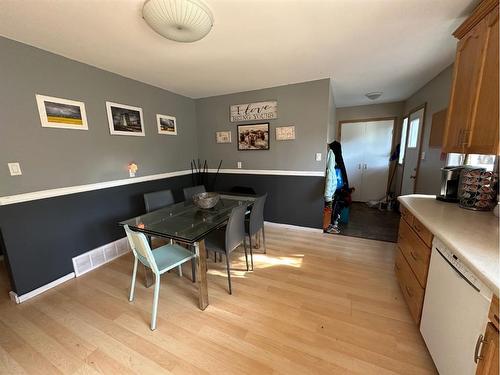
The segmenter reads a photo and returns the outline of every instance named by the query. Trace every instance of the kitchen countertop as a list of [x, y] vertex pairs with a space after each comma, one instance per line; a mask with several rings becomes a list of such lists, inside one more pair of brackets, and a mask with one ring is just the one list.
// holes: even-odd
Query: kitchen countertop
[[432, 195], [408, 195], [397, 198], [413, 215], [458, 256], [483, 283], [491, 289], [494, 294], [499, 295], [500, 283], [499, 248], [499, 220], [491, 211], [485, 212], [473, 211], [460, 208], [458, 204], [438, 201]]

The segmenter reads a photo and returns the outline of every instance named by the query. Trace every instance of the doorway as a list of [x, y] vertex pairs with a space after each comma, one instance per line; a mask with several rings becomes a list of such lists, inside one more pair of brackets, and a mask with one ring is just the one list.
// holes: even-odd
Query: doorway
[[407, 195], [415, 193], [421, 156], [422, 137], [423, 137], [426, 104], [425, 104], [411, 111], [403, 123], [402, 131], [400, 159], [403, 165], [403, 170], [401, 182], [401, 190], [400, 195]]
[[391, 152], [395, 119], [391, 119], [373, 120], [346, 122], [341, 123], [341, 143], [350, 187], [356, 188], [352, 195], [353, 201], [360, 202], [365, 202], [382, 199], [386, 196], [389, 173], [389, 161]]

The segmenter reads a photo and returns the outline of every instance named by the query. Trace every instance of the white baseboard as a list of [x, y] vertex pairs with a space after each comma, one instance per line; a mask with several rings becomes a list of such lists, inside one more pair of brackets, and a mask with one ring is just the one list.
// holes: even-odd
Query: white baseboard
[[75, 277], [75, 273], [72, 272], [60, 278], [38, 288], [32, 291], [22, 295], [18, 296], [15, 292], [11, 291], [9, 293], [11, 300], [18, 304], [26, 301], [46, 291]]
[[266, 226], [267, 225], [285, 229], [288, 229], [301, 230], [319, 233], [323, 233], [323, 230], [318, 228], [313, 228], [309, 227], [299, 226], [287, 224], [277, 223], [273, 222], [265, 221]]

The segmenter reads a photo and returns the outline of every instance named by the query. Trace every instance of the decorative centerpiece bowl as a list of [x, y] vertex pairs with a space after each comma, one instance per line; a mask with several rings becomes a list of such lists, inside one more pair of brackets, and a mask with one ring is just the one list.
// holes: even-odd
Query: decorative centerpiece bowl
[[196, 194], [192, 197], [193, 201], [194, 204], [198, 207], [204, 209], [208, 209], [212, 208], [218, 203], [220, 199], [220, 195], [218, 193], [212, 192], [205, 192], [197, 194]]

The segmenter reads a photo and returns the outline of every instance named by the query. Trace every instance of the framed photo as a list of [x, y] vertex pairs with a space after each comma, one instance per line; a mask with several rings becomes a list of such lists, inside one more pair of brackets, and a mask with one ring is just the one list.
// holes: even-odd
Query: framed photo
[[176, 117], [171, 116], [158, 114], [156, 115], [157, 119], [158, 133], [161, 134], [173, 135], [177, 135]]
[[82, 102], [59, 98], [35, 94], [42, 127], [46, 127], [67, 129], [88, 130], [88, 126], [85, 108], [85, 104]]
[[230, 143], [232, 142], [231, 135], [231, 131], [218, 131], [220, 132], [216, 132], [216, 143]]
[[288, 126], [286, 127], [277, 127], [276, 130], [276, 140], [280, 141], [289, 140], [294, 140], [295, 138], [295, 126]]
[[106, 102], [107, 113], [110, 132], [111, 135], [145, 136], [143, 117], [142, 110], [141, 108], [110, 102]]
[[238, 125], [238, 150], [242, 151], [247, 150], [269, 150], [269, 123], [259, 123], [261, 124], [242, 125]]

